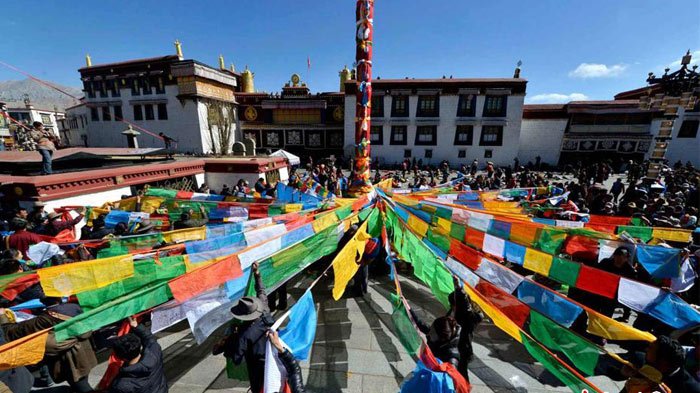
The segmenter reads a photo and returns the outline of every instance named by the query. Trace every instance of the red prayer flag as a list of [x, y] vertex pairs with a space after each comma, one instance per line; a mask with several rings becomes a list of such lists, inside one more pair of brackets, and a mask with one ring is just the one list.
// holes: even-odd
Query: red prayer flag
[[576, 282], [576, 287], [585, 291], [600, 295], [610, 299], [615, 299], [620, 278], [619, 276], [602, 270], [593, 268], [586, 265], [582, 265]]
[[588, 261], [592, 262], [597, 261], [598, 251], [598, 239], [579, 235], [569, 236], [564, 246], [564, 252], [571, 256], [574, 260]]
[[214, 288], [228, 281], [236, 278], [242, 276], [242, 270], [237, 255], [232, 255], [205, 267], [190, 272], [171, 280], [168, 284], [175, 299], [181, 303], [189, 299]]
[[520, 327], [522, 328], [528, 319], [530, 311], [530, 308], [526, 305], [520, 302], [518, 299], [502, 290], [494, 285], [484, 280], [480, 280], [475, 289], [495, 306], [503, 312], [506, 316]]
[[483, 247], [484, 237], [485, 233], [471, 228], [467, 228], [465, 232], [465, 243], [478, 249], [482, 249]]
[[249, 219], [253, 219], [264, 218], [268, 217], [268, 210], [269, 206], [260, 204], [252, 204], [248, 206], [248, 209]]
[[184, 199], [188, 200], [192, 198], [194, 193], [193, 192], [185, 191], [179, 190], [181, 191], [177, 191], [175, 199]]
[[12, 282], [6, 285], [0, 296], [10, 301], [12, 301], [21, 293], [25, 290], [34, 285], [39, 283], [39, 279], [38, 274], [28, 274], [18, 278]]
[[473, 270], [478, 269], [481, 259], [479, 252], [469, 247], [454, 239], [451, 239], [449, 253], [452, 256], [457, 260], [469, 268]]

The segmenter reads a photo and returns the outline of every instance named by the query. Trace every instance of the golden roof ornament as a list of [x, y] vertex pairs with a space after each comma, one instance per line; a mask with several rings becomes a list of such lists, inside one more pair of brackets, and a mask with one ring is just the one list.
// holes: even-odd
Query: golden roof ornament
[[176, 51], [176, 54], [180, 60], [184, 59], [181, 42], [180, 42], [177, 38], [174, 43]]

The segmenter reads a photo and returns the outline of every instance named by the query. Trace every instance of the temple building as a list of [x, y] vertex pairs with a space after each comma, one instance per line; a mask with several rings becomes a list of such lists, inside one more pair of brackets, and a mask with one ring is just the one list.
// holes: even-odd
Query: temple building
[[[180, 43], [176, 41], [176, 54], [104, 64], [93, 65], [90, 57], [86, 56], [86, 66], [79, 69], [85, 93], [84, 106], [71, 107], [67, 117], [79, 120], [82, 115], [87, 117], [86, 133], [87, 145], [95, 147], [164, 147], [164, 141], [159, 136], [160, 132], [175, 140], [171, 146], [176, 152], [197, 154], [230, 152], [238, 130], [237, 105], [234, 94], [239, 84], [240, 74], [225, 68], [223, 57], [219, 57], [219, 67], [213, 67], [191, 59], [184, 59]], [[122, 136], [128, 125], [122, 119], [133, 125], [133, 130]]]
[[[455, 166], [461, 162], [468, 163], [476, 159], [482, 163], [491, 161], [498, 165], [509, 165], [519, 152], [522, 113], [527, 81], [519, 77], [519, 68], [513, 78], [488, 78], [396, 79], [376, 79], [372, 81], [371, 120], [371, 141], [372, 157], [379, 160], [379, 165], [395, 165], [406, 159], [415, 159], [425, 164], [437, 165], [445, 159]], [[348, 81], [345, 85], [345, 146], [353, 146], [355, 141], [354, 121], [356, 97], [356, 81]]]
[[[236, 93], [236, 100], [239, 106], [239, 115], [243, 137], [254, 139], [257, 153], [268, 153], [283, 149], [301, 157], [326, 158], [333, 156], [337, 158], [343, 155], [344, 141], [344, 96], [342, 92], [311, 93], [310, 89], [300, 78], [299, 74], [293, 74], [290, 79], [282, 88], [280, 93], [255, 92], [253, 85], [253, 73], [247, 69], [242, 74], [242, 91]], [[349, 77], [349, 70], [345, 69], [345, 78]]]

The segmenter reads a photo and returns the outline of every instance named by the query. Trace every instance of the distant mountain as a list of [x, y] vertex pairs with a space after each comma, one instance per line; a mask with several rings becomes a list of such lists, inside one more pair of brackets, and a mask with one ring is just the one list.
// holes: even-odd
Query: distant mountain
[[[24, 95], [27, 94], [35, 108], [53, 110], [55, 105], [59, 111], [79, 103], [67, 95], [33, 80], [29, 79], [23, 80], [14, 80], [0, 81], [0, 102], [6, 103], [8, 107], [24, 107]], [[77, 88], [53, 84], [58, 88], [78, 98], [83, 97], [83, 92]]]

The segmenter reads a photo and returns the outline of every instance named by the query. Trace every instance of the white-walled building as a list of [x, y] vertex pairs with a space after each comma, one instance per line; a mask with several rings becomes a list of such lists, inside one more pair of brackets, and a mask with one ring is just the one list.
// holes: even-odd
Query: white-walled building
[[[527, 81], [519, 78], [495, 78], [461, 79], [444, 78], [440, 79], [378, 79], [372, 81], [371, 155], [382, 165], [398, 164], [406, 158], [420, 160], [425, 164], [437, 164], [446, 159], [454, 166], [464, 163], [468, 164], [476, 158], [482, 163], [492, 161], [498, 165], [509, 165], [519, 152], [522, 112]], [[355, 80], [345, 83], [345, 138], [346, 154], [354, 145], [356, 87]]]
[[88, 122], [88, 109], [84, 102], [80, 104], [67, 108], [65, 118], [59, 121], [59, 132], [65, 146], [88, 146], [88, 134], [87, 130]]
[[31, 102], [27, 99], [25, 102], [25, 107], [11, 107], [7, 108], [7, 114], [16, 121], [27, 124], [27, 126], [31, 127], [33, 122], [37, 121], [42, 122], [45, 128], [51, 131], [59, 138], [61, 138], [59, 131], [59, 121], [65, 117], [65, 112], [59, 112], [57, 108], [51, 109], [47, 109], [35, 108]]
[[[70, 114], [79, 118], [83, 113], [87, 118], [87, 145], [94, 147], [127, 147], [127, 138], [122, 133], [131, 124], [140, 134], [137, 138], [139, 147], [164, 147], [164, 141], [157, 135], [161, 132], [177, 141], [171, 146], [176, 152], [197, 154], [214, 152], [229, 151], [234, 142], [239, 127], [234, 93], [239, 82], [240, 75], [223, 67], [215, 68], [194, 60], [184, 60], [178, 43], [178, 54], [106, 64], [94, 65], [88, 60], [87, 66], [79, 69], [85, 92], [84, 106], [74, 107]], [[219, 130], [224, 127], [228, 128], [231, 138], [223, 137]]]

